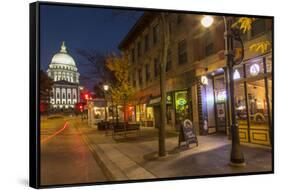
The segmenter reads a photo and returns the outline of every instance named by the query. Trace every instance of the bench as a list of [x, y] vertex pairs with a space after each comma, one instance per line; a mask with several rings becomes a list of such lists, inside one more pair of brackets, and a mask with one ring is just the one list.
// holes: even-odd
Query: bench
[[125, 138], [127, 134], [131, 132], [136, 132], [136, 134], [139, 134], [140, 128], [140, 124], [136, 123], [128, 123], [126, 122], [124, 126], [124, 122], [120, 122], [118, 123], [114, 123], [113, 126], [113, 131], [112, 136], [115, 137], [115, 135], [123, 135]]

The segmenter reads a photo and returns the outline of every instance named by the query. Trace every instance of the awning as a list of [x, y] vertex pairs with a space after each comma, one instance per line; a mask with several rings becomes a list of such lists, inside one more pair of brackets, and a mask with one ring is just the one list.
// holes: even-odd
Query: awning
[[[160, 105], [161, 97], [160, 96], [158, 97], [151, 98], [147, 106], [153, 106]], [[172, 104], [172, 103], [169, 99], [168, 101], [167, 99], [166, 104]]]
[[144, 96], [140, 98], [138, 104], [148, 104], [150, 102], [151, 96], [152, 95], [146, 95], [148, 96]]

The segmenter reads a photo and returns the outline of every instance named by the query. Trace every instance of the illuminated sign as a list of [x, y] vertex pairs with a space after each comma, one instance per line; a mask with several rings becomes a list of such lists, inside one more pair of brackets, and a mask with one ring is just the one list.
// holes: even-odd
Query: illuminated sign
[[237, 69], [234, 71], [233, 78], [235, 80], [240, 79], [240, 74], [238, 70]]
[[255, 76], [259, 74], [260, 70], [260, 66], [257, 64], [253, 64], [252, 66], [251, 64], [250, 70], [250, 74], [253, 76]]
[[182, 98], [177, 100], [178, 105], [180, 105], [181, 106], [186, 104], [188, 102], [184, 99]]
[[226, 99], [226, 91], [219, 91], [217, 94], [217, 101], [225, 101]]
[[201, 76], [201, 83], [204, 85], [208, 85], [208, 78], [205, 76]]

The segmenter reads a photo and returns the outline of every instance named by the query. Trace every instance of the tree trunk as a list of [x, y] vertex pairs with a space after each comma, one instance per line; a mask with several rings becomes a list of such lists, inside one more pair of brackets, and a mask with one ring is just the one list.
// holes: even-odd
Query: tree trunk
[[161, 57], [160, 70], [160, 90], [161, 98], [160, 107], [161, 111], [160, 116], [161, 120], [161, 124], [159, 127], [159, 157], [166, 156], [165, 140], [165, 136], [166, 116], [166, 89], [165, 85], [166, 79], [166, 71], [167, 55], [170, 38], [169, 33], [169, 27], [168, 14], [164, 12], [160, 14], [160, 21], [162, 25], [162, 31], [161, 29], [162, 35], [161, 43], [162, 47]]

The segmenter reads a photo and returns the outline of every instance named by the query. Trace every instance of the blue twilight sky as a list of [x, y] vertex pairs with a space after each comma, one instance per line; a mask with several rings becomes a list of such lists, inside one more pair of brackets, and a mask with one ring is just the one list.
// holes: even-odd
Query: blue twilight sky
[[[65, 41], [68, 53], [74, 58], [79, 71], [82, 76], [86, 73], [88, 68], [85, 68], [82, 63], [87, 62], [82, 56], [78, 54], [77, 49], [82, 49], [90, 51], [107, 52], [111, 52], [113, 51], [118, 52], [118, 45], [134, 24], [142, 13], [141, 11], [132, 11], [124, 10], [121, 12], [133, 12], [133, 16], [129, 17], [130, 14], [120, 14], [123, 16], [117, 16], [113, 13], [113, 9], [72, 6], [46, 5], [41, 5], [40, 10], [40, 68], [46, 71], [53, 55], [58, 52], [59, 52], [62, 41]], [[80, 81], [80, 84], [85, 86], [90, 89], [93, 85], [93, 81]]]

